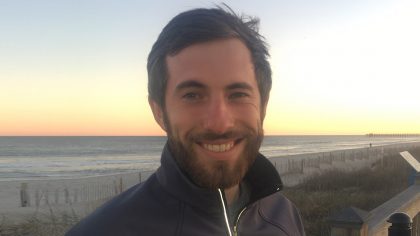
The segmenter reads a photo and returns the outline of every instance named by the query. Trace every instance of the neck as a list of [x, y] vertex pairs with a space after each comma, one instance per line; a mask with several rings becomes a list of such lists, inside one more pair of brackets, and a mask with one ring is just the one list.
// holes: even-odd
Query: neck
[[230, 205], [239, 198], [239, 184], [238, 184], [229, 188], [225, 188], [224, 190], [225, 196], [227, 203], [227, 205]]

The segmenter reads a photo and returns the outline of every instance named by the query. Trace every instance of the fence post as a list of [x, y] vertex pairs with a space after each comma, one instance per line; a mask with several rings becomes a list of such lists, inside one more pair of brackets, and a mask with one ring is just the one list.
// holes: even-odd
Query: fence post
[[65, 199], [65, 203], [68, 204], [70, 203], [69, 196], [69, 192], [66, 186], [64, 190]]
[[50, 205], [49, 202], [49, 190], [47, 189], [44, 191], [45, 195], [45, 203], [48, 207]]
[[391, 223], [391, 225], [388, 229], [388, 236], [411, 236], [411, 226], [412, 224], [411, 219], [407, 214], [403, 213], [395, 213], [391, 215], [387, 221], [387, 222]]
[[119, 182], [119, 193], [122, 193], [123, 189], [123, 182], [122, 177], [120, 177]]
[[305, 163], [305, 159], [302, 159], [301, 162], [301, 169], [300, 173], [302, 173], [303, 175], [304, 171]]
[[368, 226], [365, 222], [369, 216], [369, 212], [353, 207], [348, 207], [328, 217], [327, 220], [330, 225], [330, 236], [368, 236]]
[[35, 195], [35, 203], [36, 207], [39, 207], [40, 203], [40, 198], [39, 189], [37, 189]]
[[381, 156], [380, 154], [381, 158], [381, 167], [383, 170], [384, 166], [384, 159], [385, 151], [383, 146], [381, 150]]
[[59, 190], [57, 189], [55, 189], [55, 204], [58, 204], [59, 202]]
[[27, 183], [21, 183], [20, 197], [21, 201], [21, 205], [22, 207], [26, 207], [30, 205], [29, 202], [29, 196], [27, 190]]
[[118, 193], [118, 186], [116, 180], [115, 179], [113, 180], [114, 186], [114, 195], [117, 195]]
[[74, 203], [78, 202], [79, 194], [79, 193], [78, 189], [74, 189], [74, 195], [73, 202], [76, 202]]

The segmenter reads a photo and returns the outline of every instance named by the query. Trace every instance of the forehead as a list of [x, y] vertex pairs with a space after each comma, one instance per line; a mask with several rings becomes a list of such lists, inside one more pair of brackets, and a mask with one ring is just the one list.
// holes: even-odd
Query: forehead
[[175, 55], [167, 56], [166, 60], [168, 75], [167, 91], [178, 84], [188, 80], [195, 80], [207, 85], [217, 85], [224, 86], [234, 82], [245, 82], [256, 86], [256, 82], [253, 63], [252, 64], [251, 54], [249, 50], [243, 42], [235, 38], [216, 40], [209, 42], [194, 44], [182, 50]]

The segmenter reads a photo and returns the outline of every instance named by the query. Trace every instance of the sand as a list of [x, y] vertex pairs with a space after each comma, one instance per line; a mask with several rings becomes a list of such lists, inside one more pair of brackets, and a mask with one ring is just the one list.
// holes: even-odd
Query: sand
[[[15, 222], [23, 220], [35, 215], [42, 215], [61, 214], [76, 215], [81, 218], [89, 213], [104, 202], [128, 188], [148, 178], [153, 173], [149, 171], [141, 173], [136, 172], [130, 173], [91, 177], [64, 179], [30, 180], [0, 181], [0, 217], [9, 222]], [[383, 155], [389, 152], [397, 152], [407, 148], [407, 145], [390, 145], [385, 147], [380, 147], [346, 150], [323, 153], [318, 153], [301, 155], [270, 158], [282, 177], [284, 185], [289, 186], [296, 185], [312, 175], [331, 169], [337, 169], [349, 171], [372, 166], [374, 162], [380, 160]]]
[[132, 173], [117, 174], [111, 175], [79, 178], [59, 179], [37, 180], [24, 180], [0, 181], [0, 217], [9, 222], [16, 222], [35, 215], [67, 214], [81, 217], [89, 213], [98, 206], [107, 200], [150, 176], [151, 172], [137, 173], [137, 172]]

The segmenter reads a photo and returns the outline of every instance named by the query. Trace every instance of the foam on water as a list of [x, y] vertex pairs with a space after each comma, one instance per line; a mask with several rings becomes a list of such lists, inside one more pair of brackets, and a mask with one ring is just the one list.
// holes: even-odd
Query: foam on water
[[[166, 141], [166, 137], [0, 137], [0, 180], [24, 179], [31, 178], [60, 178], [88, 176], [137, 171], [155, 170], [160, 164], [160, 157], [162, 149]], [[319, 152], [325, 152], [344, 149], [367, 147], [371, 144], [375, 146], [414, 141], [420, 141], [416, 138], [371, 138], [364, 136], [266, 136], [260, 151], [268, 157], [281, 156]]]

